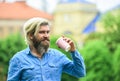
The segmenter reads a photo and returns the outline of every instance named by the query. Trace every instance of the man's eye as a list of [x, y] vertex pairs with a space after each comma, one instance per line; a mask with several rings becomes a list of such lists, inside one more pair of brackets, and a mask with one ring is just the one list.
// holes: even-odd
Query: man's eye
[[47, 31], [47, 33], [50, 33], [50, 31]]
[[41, 32], [41, 34], [45, 32], [43, 31], [39, 31], [40, 34]]

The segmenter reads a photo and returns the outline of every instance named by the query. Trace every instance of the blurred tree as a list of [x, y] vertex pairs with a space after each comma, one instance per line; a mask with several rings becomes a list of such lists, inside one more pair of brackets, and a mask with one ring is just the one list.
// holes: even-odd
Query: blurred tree
[[102, 33], [96, 32], [89, 34], [88, 38], [85, 40], [99, 39], [100, 39], [104, 40], [107, 44], [109, 48], [110, 51], [113, 52], [114, 52], [118, 43], [120, 43], [120, 36], [119, 38], [120, 34], [120, 9], [115, 9], [117, 10], [110, 11], [101, 16], [100, 22], [98, 22], [102, 24], [101, 28], [105, 29], [104, 30], [104, 32]]
[[[85, 59], [87, 71], [87, 76], [79, 81], [119, 81], [120, 79], [119, 77], [120, 75], [119, 67], [120, 65], [119, 61], [120, 57], [119, 58], [120, 54], [119, 48], [120, 42], [120, 36], [119, 38], [120, 34], [120, 9], [117, 9], [109, 12], [108, 12], [102, 16], [102, 18], [100, 22], [101, 23], [102, 23], [104, 30], [104, 32], [102, 33], [95, 32], [90, 34], [86, 40], [85, 46], [82, 51], [83, 51], [83, 55], [85, 52], [85, 55], [86, 59]], [[98, 53], [100, 55], [100, 56], [96, 58], [91, 58], [96, 56], [98, 55], [95, 55]], [[94, 40], [102, 40], [102, 42], [97, 42]], [[100, 72], [98, 72], [97, 73], [96, 68], [100, 69], [98, 71], [100, 70]], [[95, 64], [99, 63], [100, 65], [100, 66]], [[93, 42], [88, 42], [91, 40]], [[102, 45], [106, 44], [105, 45], [105, 46]], [[98, 60], [93, 60], [96, 59]], [[94, 45], [93, 44], [94, 41]], [[96, 52], [97, 52], [96, 54], [95, 53]], [[114, 58], [114, 62], [113, 60]], [[94, 47], [94, 50], [93, 48]], [[104, 73], [101, 73], [102, 72]]]
[[105, 40], [108, 44], [109, 48], [111, 52], [114, 52], [118, 43], [120, 43], [120, 36], [119, 38], [120, 34], [120, 9], [118, 9], [107, 13], [102, 17], [101, 21], [103, 24], [105, 31], [104, 36], [102, 33], [103, 37], [102, 35], [103, 40]]
[[113, 72], [112, 68], [112, 64], [111, 60], [112, 58], [109, 50], [105, 42], [101, 40], [94, 40], [87, 42], [84, 47], [85, 48], [81, 49], [81, 51], [83, 55], [83, 56], [85, 59], [85, 61], [87, 73], [86, 77], [80, 79], [80, 81], [113, 81], [111, 73]]
[[114, 78], [115, 80], [113, 81], [119, 81], [120, 79], [120, 43], [117, 47], [116, 51], [115, 51], [113, 63], [114, 65]]
[[0, 41], [1, 46], [0, 47], [0, 79], [1, 81], [5, 81], [6, 79], [8, 68], [10, 58], [18, 51], [24, 48], [25, 46], [23, 39], [20, 34], [15, 34], [17, 35], [13, 35], [7, 36], [9, 37]]

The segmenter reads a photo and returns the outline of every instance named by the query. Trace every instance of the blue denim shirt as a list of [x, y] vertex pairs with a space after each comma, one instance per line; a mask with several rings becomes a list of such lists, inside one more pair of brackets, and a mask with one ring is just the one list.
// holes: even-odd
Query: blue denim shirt
[[73, 52], [71, 52], [71, 54], [73, 61], [72, 61], [66, 57], [63, 53], [57, 50], [53, 49], [49, 49], [47, 53], [45, 53], [43, 57], [42, 58], [42, 59], [39, 58], [34, 56], [31, 53], [29, 48], [27, 48], [24, 50], [19, 52], [12, 57], [14, 58], [11, 58], [9, 68], [8, 74], [7, 81], [59, 81], [61, 80], [61, 76], [62, 72], [64, 72], [79, 78], [80, 77], [86, 76], [85, 75], [86, 73], [85, 68], [84, 61], [82, 57], [77, 50]]

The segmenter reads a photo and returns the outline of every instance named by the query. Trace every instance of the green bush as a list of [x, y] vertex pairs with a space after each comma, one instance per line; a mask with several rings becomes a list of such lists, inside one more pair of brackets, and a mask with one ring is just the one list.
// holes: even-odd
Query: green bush
[[[120, 33], [120, 9], [116, 9], [116, 10], [105, 13], [107, 14], [102, 15], [102, 17], [100, 23], [104, 25], [100, 27], [105, 29], [103, 33], [96, 32], [91, 34], [90, 33], [87, 39], [84, 41], [86, 42], [85, 46], [82, 51], [83, 56], [84, 55], [87, 71], [87, 76], [84, 78], [80, 79], [80, 81], [118, 81], [120, 80], [119, 75], [120, 77], [120, 68], [119, 70], [120, 65], [119, 61], [120, 57], [120, 50], [119, 52], [120, 46], [120, 37], [119, 39]], [[97, 39], [97, 41], [93, 41], [96, 39]], [[89, 42], [88, 42], [89, 40], [93, 40]], [[103, 41], [100, 41], [101, 40]], [[98, 54], [100, 55], [97, 55]]]
[[111, 60], [112, 58], [108, 48], [105, 42], [100, 40], [94, 40], [87, 42], [84, 47], [81, 51], [81, 53], [82, 53], [85, 60], [87, 74], [86, 77], [80, 79], [80, 81], [113, 81], [112, 78], [112, 74], [111, 76], [112, 70], [112, 65]]
[[115, 52], [114, 57], [113, 66], [114, 64], [114, 78], [115, 80], [113, 81], [120, 81], [120, 44], [118, 44], [118, 46]]
[[0, 80], [3, 81], [6, 79], [8, 68], [10, 58], [18, 51], [26, 47], [25, 46], [23, 39], [20, 35], [21, 34], [17, 34], [15, 35], [11, 35], [7, 38], [0, 41], [1, 46], [0, 47]]

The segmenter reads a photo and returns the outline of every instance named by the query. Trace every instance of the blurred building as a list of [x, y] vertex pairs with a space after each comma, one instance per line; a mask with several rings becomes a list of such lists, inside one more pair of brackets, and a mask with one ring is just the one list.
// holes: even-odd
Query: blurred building
[[4, 0], [0, 2], [0, 38], [3, 38], [9, 35], [10, 34], [14, 33], [19, 32], [22, 34], [23, 33], [23, 29], [22, 27], [26, 20], [30, 19], [28, 18], [37, 17], [41, 17], [46, 18], [51, 21], [52, 21], [52, 16], [42, 11], [35, 9], [31, 7], [26, 4], [25, 0], [21, 0], [11, 3], [5, 2]]
[[[86, 27], [89, 27], [87, 26], [91, 23], [98, 13], [98, 10], [96, 9], [96, 5], [91, 3], [86, 2], [83, 0], [61, 0], [59, 4], [57, 6], [54, 13], [54, 27], [53, 32], [56, 34], [61, 35], [59, 34], [72, 35], [70, 36], [74, 37], [75, 40], [79, 42], [81, 39], [81, 42], [84, 37], [83, 35]], [[89, 30], [92, 31], [94, 30]]]

